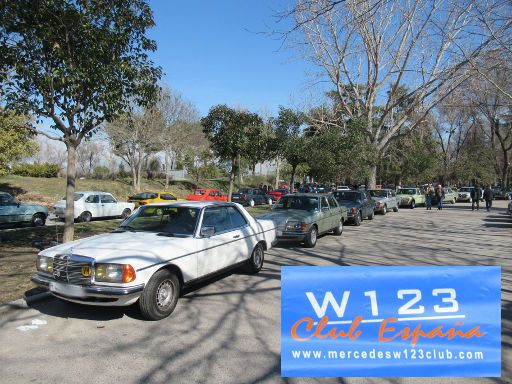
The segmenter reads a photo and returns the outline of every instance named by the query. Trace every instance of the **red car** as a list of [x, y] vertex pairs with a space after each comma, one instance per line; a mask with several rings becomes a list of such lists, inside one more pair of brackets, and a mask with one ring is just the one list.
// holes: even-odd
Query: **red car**
[[228, 199], [227, 195], [224, 195], [222, 191], [215, 189], [196, 189], [193, 193], [188, 195], [185, 200], [202, 201], [227, 201]]
[[279, 189], [268, 192], [266, 193], [271, 196], [274, 202], [278, 200], [281, 196], [289, 193], [288, 189]]

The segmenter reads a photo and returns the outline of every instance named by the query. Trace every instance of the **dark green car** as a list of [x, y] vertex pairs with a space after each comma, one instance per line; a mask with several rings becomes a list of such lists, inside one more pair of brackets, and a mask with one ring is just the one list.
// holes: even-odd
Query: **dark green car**
[[258, 217], [272, 220], [276, 223], [277, 233], [277, 241], [286, 241], [284, 240], [303, 242], [306, 247], [311, 248], [316, 245], [318, 235], [330, 232], [337, 236], [341, 236], [343, 229], [343, 225], [347, 218], [347, 211], [345, 207], [340, 207], [335, 199], [330, 194], [320, 194], [300, 193], [298, 194], [290, 194], [282, 196], [273, 207], [272, 212]]
[[0, 224], [30, 223], [34, 226], [42, 226], [45, 224], [48, 214], [48, 208], [44, 206], [31, 204], [22, 203], [16, 200], [10, 193], [0, 192]]

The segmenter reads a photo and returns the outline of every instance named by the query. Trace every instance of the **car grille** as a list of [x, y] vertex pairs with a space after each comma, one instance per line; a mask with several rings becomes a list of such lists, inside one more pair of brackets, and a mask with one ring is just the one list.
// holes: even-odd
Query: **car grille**
[[[91, 285], [92, 260], [94, 259], [79, 256], [69, 255], [55, 255], [53, 263], [53, 275], [55, 280], [80, 285]], [[87, 276], [83, 276], [83, 269], [90, 274]]]

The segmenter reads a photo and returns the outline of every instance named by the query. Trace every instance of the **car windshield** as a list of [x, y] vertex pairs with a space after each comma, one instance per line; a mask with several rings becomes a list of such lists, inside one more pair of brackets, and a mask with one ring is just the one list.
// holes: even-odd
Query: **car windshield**
[[416, 194], [416, 189], [412, 188], [402, 188], [404, 189], [399, 189], [397, 192], [397, 194], [401, 194], [412, 195]]
[[360, 193], [353, 191], [335, 191], [337, 192], [333, 192], [334, 197], [339, 201], [341, 200], [352, 201], [356, 201], [360, 197]]
[[246, 188], [241, 188], [243, 189], [239, 189], [237, 193], [240, 194], [250, 194], [252, 191], [251, 190]]
[[130, 199], [153, 199], [157, 197], [157, 194], [152, 192], [144, 192], [137, 194], [130, 197]]
[[158, 232], [164, 235], [175, 236], [192, 236], [195, 230], [199, 214], [199, 209], [187, 207], [147, 206], [141, 208], [133, 215], [120, 225], [119, 230], [126, 230], [150, 232]]
[[474, 189], [471, 187], [464, 187], [459, 190], [462, 192], [470, 192]]
[[371, 197], [387, 197], [387, 191], [379, 190], [368, 190], [368, 193], [369, 191]]
[[318, 203], [319, 199], [318, 197], [300, 196], [284, 196], [279, 199], [279, 201], [275, 204], [273, 209], [278, 210], [283, 210], [294, 209], [308, 211], [314, 211], [318, 210]]

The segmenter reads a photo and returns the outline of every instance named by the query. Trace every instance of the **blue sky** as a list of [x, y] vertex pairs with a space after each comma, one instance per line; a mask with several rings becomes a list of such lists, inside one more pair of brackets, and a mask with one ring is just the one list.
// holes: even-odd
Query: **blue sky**
[[275, 13], [294, 0], [220, 0], [216, 1], [200, 0], [175, 1], [153, 0], [151, 4], [156, 25], [148, 35], [157, 42], [158, 49], [153, 55], [153, 60], [162, 67], [165, 74], [161, 82], [182, 93], [184, 98], [195, 104], [202, 116], [206, 115], [210, 107], [219, 104], [226, 104], [233, 107], [243, 107], [255, 112], [266, 111], [275, 114], [279, 105], [296, 106], [304, 99], [304, 94], [308, 92], [306, 72], [309, 65], [297, 58], [296, 52], [281, 47], [282, 42], [261, 32], [268, 32], [274, 29], [282, 29], [286, 27], [285, 23], [276, 24]]

